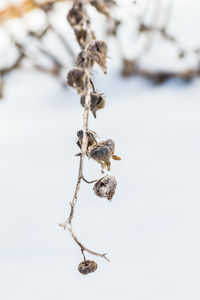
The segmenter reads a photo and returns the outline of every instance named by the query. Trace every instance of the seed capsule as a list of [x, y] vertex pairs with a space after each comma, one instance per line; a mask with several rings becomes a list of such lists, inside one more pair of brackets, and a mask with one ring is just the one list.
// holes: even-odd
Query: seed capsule
[[115, 177], [110, 175], [107, 175], [105, 176], [96, 182], [93, 189], [96, 195], [100, 197], [104, 197], [111, 201], [115, 193], [116, 188], [117, 184], [116, 178]]
[[96, 270], [98, 266], [96, 262], [88, 260], [81, 262], [78, 267], [79, 272], [84, 275], [86, 275], [90, 273], [93, 273], [95, 270], [96, 272]]
[[[99, 110], [104, 108], [105, 104], [105, 99], [102, 94], [99, 94], [95, 92], [91, 92], [93, 93], [90, 93], [91, 101], [90, 109], [92, 112], [95, 118], [96, 118], [96, 112]], [[82, 106], [84, 107], [85, 105], [85, 96], [83, 95], [80, 100]]]

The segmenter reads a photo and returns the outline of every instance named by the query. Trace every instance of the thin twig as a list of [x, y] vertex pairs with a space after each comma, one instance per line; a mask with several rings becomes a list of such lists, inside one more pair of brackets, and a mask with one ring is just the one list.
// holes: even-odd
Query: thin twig
[[97, 180], [88, 181], [83, 175], [82, 178], [86, 183], [91, 184], [97, 182]]
[[90, 253], [90, 254], [104, 258], [108, 261], [110, 260], [107, 258], [105, 253], [103, 254], [98, 253], [91, 250], [90, 250], [81, 243], [76, 236], [73, 231], [72, 226], [72, 221], [74, 214], [75, 206], [77, 202], [79, 190], [80, 190], [81, 180], [84, 178], [83, 173], [84, 162], [87, 150], [88, 139], [87, 135], [88, 127], [88, 123], [90, 106], [90, 102], [91, 102], [89, 90], [88, 89], [85, 99], [85, 105], [83, 117], [83, 139], [82, 143], [80, 161], [79, 166], [78, 177], [76, 186], [72, 202], [70, 203], [71, 207], [71, 210], [68, 219], [63, 223], [58, 224], [65, 229], [67, 228], [69, 232], [74, 240], [79, 246], [81, 249], [82, 254], [83, 252], [84, 251]]

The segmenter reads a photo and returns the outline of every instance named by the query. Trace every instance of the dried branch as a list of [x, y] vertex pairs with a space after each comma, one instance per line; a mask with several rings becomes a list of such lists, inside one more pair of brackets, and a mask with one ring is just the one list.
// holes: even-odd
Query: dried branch
[[[73, 6], [68, 13], [67, 18], [74, 31], [77, 41], [82, 49], [77, 58], [77, 67], [70, 70], [67, 76], [68, 85], [76, 89], [81, 96], [81, 104], [84, 108], [83, 119], [83, 129], [78, 131], [77, 135], [78, 137], [77, 145], [80, 147], [81, 151], [78, 155], [80, 158], [77, 182], [72, 202], [70, 204], [71, 208], [69, 216], [65, 222], [58, 224], [65, 229], [67, 228], [72, 237], [79, 247], [83, 256], [84, 260], [79, 266], [80, 273], [87, 274], [95, 271], [97, 267], [97, 263], [86, 260], [84, 252], [103, 258], [109, 261], [105, 253], [101, 254], [89, 249], [82, 244], [74, 233], [72, 227], [72, 222], [82, 180], [88, 183], [96, 183], [98, 180], [89, 181], [84, 178], [83, 172], [85, 157], [91, 157], [104, 167], [110, 168], [110, 158], [114, 153], [115, 146], [113, 140], [106, 140], [105, 142], [97, 143], [96, 139], [98, 135], [93, 131], [88, 129], [88, 124], [90, 109], [96, 118], [96, 111], [104, 107], [105, 103], [105, 100], [102, 94], [97, 93], [92, 80], [91, 81], [92, 68], [95, 62], [99, 65], [105, 74], [107, 70], [106, 66], [107, 50], [107, 46], [105, 42], [96, 40], [93, 32], [90, 26], [90, 21], [86, 10], [87, 2], [83, 1], [74, 1]], [[100, 197], [107, 197], [108, 193], [106, 193], [108, 187], [109, 175], [108, 178], [100, 188], [102, 189], [100, 194], [96, 191], [96, 195]], [[112, 191], [112, 196], [114, 195], [116, 184]], [[89, 92], [91, 87], [93, 92]]]

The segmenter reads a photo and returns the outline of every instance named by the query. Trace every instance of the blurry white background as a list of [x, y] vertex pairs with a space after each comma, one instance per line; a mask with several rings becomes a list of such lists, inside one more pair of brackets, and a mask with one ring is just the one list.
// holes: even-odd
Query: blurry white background
[[[98, 67], [95, 76], [95, 86], [106, 94], [107, 104], [105, 109], [97, 113], [97, 119], [90, 118], [90, 128], [99, 134], [101, 139], [113, 138], [116, 143], [116, 153], [122, 157], [122, 162], [112, 162], [112, 174], [116, 176], [118, 183], [117, 191], [111, 203], [94, 195], [91, 187], [83, 182], [74, 219], [74, 230], [86, 246], [99, 252], [107, 252], [111, 262], [109, 263], [99, 258], [87, 257], [96, 260], [99, 266], [97, 272], [85, 277], [76, 270], [82, 258], [79, 249], [68, 234], [58, 226], [58, 222], [64, 221], [69, 213], [69, 203], [72, 198], [78, 172], [78, 160], [74, 155], [78, 150], [75, 141], [77, 132], [82, 126], [82, 108], [79, 103], [79, 98], [74, 90], [65, 90], [50, 76], [28, 70], [15, 72], [8, 76], [5, 88], [5, 97], [0, 102], [0, 238], [0, 280], [1, 284], [0, 295], [3, 300], [84, 299], [93, 300], [128, 299], [145, 300], [200, 300], [200, 220], [199, 216], [200, 206], [200, 135], [200, 80], [196, 79], [188, 84], [173, 80], [159, 86], [154, 86], [143, 79], [137, 78], [121, 79], [118, 70], [118, 63], [115, 46], [111, 42], [110, 51], [110, 61], [107, 76], [102, 75]], [[198, 35], [200, 6], [198, 1], [176, 1], [170, 25], [175, 33], [179, 35], [183, 42], [194, 48], [199, 44]], [[159, 42], [145, 63], [152, 69], [156, 64], [163, 67], [173, 67], [174, 56]], [[85, 176], [89, 179], [100, 177], [100, 168], [94, 161], [90, 160], [85, 163]], [[65, 24], [67, 31], [72, 33], [67, 24], [64, 11], [57, 25]], [[193, 62], [187, 60], [186, 65], [190, 66]], [[6, 41], [1, 43], [1, 47], [5, 47]], [[95, 22], [95, 29], [101, 26]], [[1, 63], [6, 59], [3, 53]], [[127, 44], [127, 49], [135, 46]], [[165, 50], [169, 55], [162, 55]]]

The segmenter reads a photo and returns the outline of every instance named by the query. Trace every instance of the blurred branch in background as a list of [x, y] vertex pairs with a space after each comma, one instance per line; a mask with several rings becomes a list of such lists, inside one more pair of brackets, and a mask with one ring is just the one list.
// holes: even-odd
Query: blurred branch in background
[[[169, 28], [175, 0], [150, 0], [130, 1], [129, 8], [123, 6], [123, 1], [103, 0], [88, 0], [94, 15], [96, 10], [104, 15], [102, 26], [105, 25], [105, 33], [107, 36], [107, 40], [112, 39], [116, 44], [115, 50], [119, 55], [122, 67], [121, 75], [124, 77], [135, 76], [140, 76], [148, 79], [157, 84], [162, 83], [171, 78], [178, 78], [185, 81], [189, 81], [200, 75], [200, 48], [188, 49], [181, 44], [178, 37], [172, 34]], [[14, 70], [22, 68], [28, 64], [31, 68], [51, 75], [63, 85], [65, 81], [64, 71], [74, 63], [75, 59], [75, 55], [70, 36], [64, 35], [62, 31], [55, 25], [54, 18], [59, 16], [60, 11], [56, 7], [63, 4], [65, 10], [70, 0], [23, 0], [14, 3], [6, 1], [6, 5], [0, 8], [0, 30], [9, 38], [8, 48], [15, 49], [16, 54], [12, 61], [7, 60], [9, 51], [2, 55], [1, 51], [3, 46], [0, 47], [0, 57], [2, 58], [0, 64], [0, 97], [3, 97], [3, 91], [6, 75], [10, 73]], [[150, 55], [151, 51], [158, 39], [160, 43], [164, 41], [174, 47], [177, 53], [177, 57], [182, 63], [186, 57], [192, 57], [196, 63], [189, 67], [179, 69], [175, 69], [172, 63], [167, 70], [160, 67], [151, 69], [144, 64], [145, 58]], [[63, 50], [68, 56], [68, 60], [61, 59], [54, 47], [47, 47], [46, 40], [49, 34], [53, 35], [56, 40], [56, 44], [60, 44]], [[33, 10], [42, 13], [43, 21], [40, 26], [36, 28], [27, 25], [27, 17]], [[10, 25], [13, 21], [21, 24], [25, 33], [24, 38], [19, 38], [15, 31], [11, 30]], [[126, 46], [128, 42], [121, 37], [127, 36], [128, 32], [133, 35]], [[131, 55], [126, 53], [127, 48], [132, 48], [133, 45], [133, 50]], [[33, 20], [37, 23], [37, 16], [32, 15]], [[126, 29], [126, 23], [128, 23], [128, 27]], [[126, 22], [129, 18], [130, 23]]]

